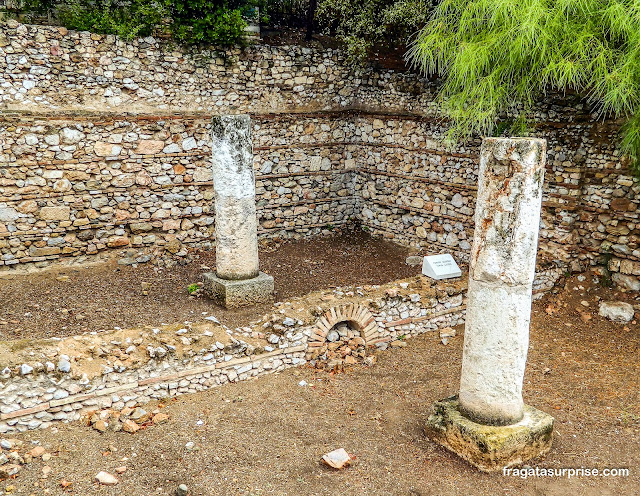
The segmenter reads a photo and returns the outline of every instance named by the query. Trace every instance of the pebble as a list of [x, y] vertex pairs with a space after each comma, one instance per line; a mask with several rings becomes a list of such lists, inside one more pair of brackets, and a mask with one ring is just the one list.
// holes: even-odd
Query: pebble
[[181, 484], [176, 488], [175, 495], [178, 496], [187, 496], [188, 494], [188, 488], [185, 484]]
[[631, 304], [623, 302], [606, 302], [604, 301], [600, 303], [599, 310], [599, 315], [607, 318], [615, 322], [626, 323], [633, 319], [635, 311]]
[[20, 472], [21, 468], [22, 467], [18, 464], [7, 464], [0, 467], [0, 479], [5, 479], [15, 475]]
[[38, 446], [34, 448], [28, 453], [33, 457], [36, 458], [42, 456], [45, 452], [45, 448], [41, 446]]
[[118, 479], [114, 476], [113, 475], [103, 471], [101, 471], [95, 476], [95, 480], [101, 484], [104, 485], [112, 486], [118, 484]]
[[140, 428], [133, 420], [127, 419], [122, 422], [122, 430], [128, 433], [135, 434], [133, 433], [137, 432]]
[[63, 358], [59, 360], [57, 367], [57, 369], [61, 372], [65, 373], [69, 373], [71, 368], [71, 364], [68, 360]]
[[612, 278], [613, 282], [619, 287], [631, 291], [640, 291], [640, 280], [636, 277], [631, 275], [627, 275], [618, 273], [613, 273]]
[[106, 431], [108, 426], [108, 424], [103, 420], [97, 420], [93, 425], [94, 429], [102, 433]]
[[166, 422], [170, 419], [168, 415], [163, 413], [160, 413], [153, 416], [153, 423], [156, 424], [161, 424]]
[[133, 411], [130, 416], [130, 418], [134, 420], [138, 420], [148, 414], [147, 413], [143, 408], [138, 407], [133, 410]]
[[346, 467], [351, 463], [351, 458], [344, 448], [340, 448], [323, 455], [322, 459], [324, 463], [335, 469], [341, 469]]
[[32, 373], [34, 369], [30, 365], [26, 364], [22, 364], [20, 367], [20, 374], [24, 376]]

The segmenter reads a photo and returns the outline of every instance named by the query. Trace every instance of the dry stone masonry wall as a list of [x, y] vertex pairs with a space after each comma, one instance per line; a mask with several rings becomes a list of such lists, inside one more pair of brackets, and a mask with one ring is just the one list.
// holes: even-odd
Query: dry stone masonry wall
[[[257, 203], [260, 236], [304, 236], [357, 220], [374, 233], [431, 252], [451, 251], [462, 261], [468, 259], [476, 191], [479, 141], [449, 149], [441, 143], [447, 125], [438, 117], [434, 83], [393, 70], [351, 68], [339, 49], [256, 45], [245, 50], [188, 52], [148, 38], [125, 42], [114, 37], [68, 31], [64, 28], [23, 25], [11, 20], [0, 28], [0, 269], [28, 263], [45, 264], [63, 257], [82, 257], [125, 247], [124, 264], [160, 258], [164, 254], [185, 255], [184, 246], [209, 246], [213, 242], [209, 135], [210, 115], [247, 112], [253, 117]], [[618, 123], [597, 121], [578, 99], [549, 100], [538, 109], [535, 133], [549, 142], [536, 288], [547, 289], [562, 272], [605, 261], [612, 270], [640, 276], [640, 250], [638, 244], [638, 188], [616, 148]]]
[[[213, 193], [210, 163], [210, 119], [203, 116], [184, 117], [84, 116], [57, 117], [37, 116], [30, 118], [4, 114], [0, 119], [0, 134], [3, 146], [0, 199], [0, 248], [3, 265], [53, 260], [63, 256], [91, 255], [111, 248], [130, 247], [144, 252], [130, 260], [146, 261], [160, 249], [179, 254], [181, 245], [210, 244], [214, 238]], [[299, 233], [316, 232], [327, 225], [339, 226], [354, 214], [353, 174], [340, 169], [342, 152], [316, 145], [318, 140], [327, 141], [338, 122], [327, 119], [303, 118], [285, 128], [277, 117], [254, 119], [254, 133], [257, 203], [261, 234], [294, 230]], [[303, 145], [296, 150], [296, 139]]]

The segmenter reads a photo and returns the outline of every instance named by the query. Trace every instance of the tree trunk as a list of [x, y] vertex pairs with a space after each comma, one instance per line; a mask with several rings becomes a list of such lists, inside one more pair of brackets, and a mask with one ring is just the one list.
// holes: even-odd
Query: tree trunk
[[309, 0], [309, 5], [307, 13], [307, 19], [306, 40], [309, 41], [312, 39], [313, 31], [313, 27], [315, 14], [317, 7], [317, 0]]

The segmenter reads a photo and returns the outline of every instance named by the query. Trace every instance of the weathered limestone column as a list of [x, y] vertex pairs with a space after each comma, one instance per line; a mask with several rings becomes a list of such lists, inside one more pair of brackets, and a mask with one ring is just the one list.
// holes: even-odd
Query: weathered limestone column
[[523, 415], [522, 387], [528, 348], [532, 293], [537, 249], [546, 148], [546, 142], [538, 139], [494, 139], [483, 140], [481, 151], [478, 190], [475, 215], [475, 230], [469, 270], [469, 282], [461, 383], [459, 397], [462, 412], [470, 419], [493, 425], [507, 425], [520, 421]]
[[259, 271], [255, 193], [255, 179], [253, 165], [253, 154], [251, 132], [251, 121], [248, 115], [213, 116], [212, 123], [212, 161], [215, 207], [216, 249], [216, 273], [205, 274], [205, 292], [220, 303], [228, 307], [233, 307], [267, 301], [271, 299], [273, 291], [273, 278]]
[[234, 280], [249, 279], [257, 276], [259, 271], [256, 207], [255, 202], [255, 181], [253, 165], [253, 153], [251, 135], [251, 124], [249, 115], [237, 115], [235, 116], [217, 116], [212, 119], [212, 155], [213, 183], [215, 198], [216, 262], [216, 274], [223, 279]]
[[483, 470], [494, 470], [539, 455], [550, 448], [553, 420], [550, 416], [523, 404], [522, 390], [529, 340], [529, 329], [546, 152], [546, 141], [538, 139], [486, 138], [482, 142], [475, 221], [475, 231], [470, 263], [466, 320], [461, 379], [459, 397], [436, 403], [436, 413], [430, 417], [427, 428], [433, 438]]

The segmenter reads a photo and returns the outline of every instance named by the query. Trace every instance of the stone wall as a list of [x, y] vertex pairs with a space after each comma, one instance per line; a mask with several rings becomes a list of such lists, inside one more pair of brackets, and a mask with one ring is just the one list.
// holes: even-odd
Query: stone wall
[[[62, 256], [92, 255], [110, 248], [131, 247], [142, 252], [129, 260], [145, 261], [167, 247], [172, 253], [180, 253], [182, 245], [207, 245], [214, 241], [210, 154], [210, 119], [203, 115], [157, 116], [76, 114], [50, 116], [5, 113], [0, 118], [3, 169], [0, 175], [0, 257], [5, 265], [54, 260]], [[340, 226], [354, 216], [353, 173], [345, 169], [342, 148], [330, 144], [333, 135], [341, 130], [341, 121], [327, 117], [298, 116], [295, 120], [272, 115], [254, 117], [254, 137], [257, 199], [261, 234], [313, 233], [329, 226]]]
[[[356, 219], [372, 232], [419, 248], [424, 252], [453, 251], [460, 260], [466, 260], [472, 235], [478, 148], [477, 140], [450, 150], [441, 143], [447, 125], [439, 118], [434, 100], [435, 83], [392, 70], [349, 67], [339, 49], [257, 45], [245, 50], [191, 52], [165, 46], [152, 37], [126, 42], [114, 37], [68, 31], [63, 28], [21, 25], [12, 20], [0, 28], [0, 165], [0, 264], [13, 266], [30, 262], [43, 264], [63, 256], [78, 257], [118, 248], [129, 248], [125, 261], [143, 261], [165, 252], [184, 253], [182, 245], [205, 245], [213, 242], [210, 176], [208, 169], [208, 121], [211, 114], [247, 112], [253, 116], [259, 215], [262, 236], [308, 235]], [[579, 99], [550, 99], [538, 108], [535, 134], [549, 139], [540, 243], [539, 270], [552, 278], [566, 269], [597, 263], [604, 253], [612, 269], [640, 275], [638, 242], [637, 187], [616, 149], [618, 123], [596, 121]]]

